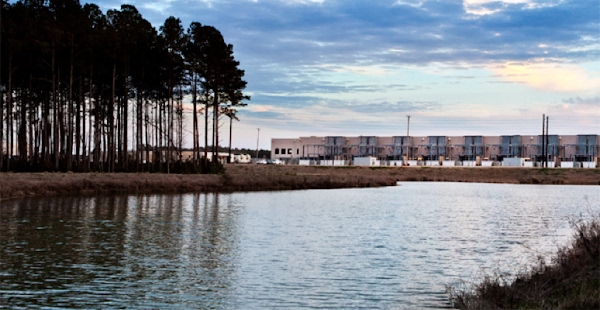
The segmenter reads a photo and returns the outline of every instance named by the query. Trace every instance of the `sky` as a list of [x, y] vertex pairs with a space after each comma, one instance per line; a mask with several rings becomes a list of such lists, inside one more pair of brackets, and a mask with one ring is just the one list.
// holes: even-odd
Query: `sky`
[[[600, 134], [600, 0], [465, 0], [461, 1], [395, 0], [344, 1], [338, 0], [102, 0], [94, 2], [103, 10], [118, 9], [123, 4], [132, 4], [158, 29], [169, 16], [179, 17], [185, 29], [194, 21], [216, 27], [230, 44], [248, 83], [245, 93], [251, 96], [248, 106], [239, 110], [239, 121], [233, 123], [233, 147], [255, 148], [259, 139], [260, 148], [269, 149], [271, 138], [296, 138], [302, 136], [383, 136], [406, 135], [408, 115], [410, 115], [410, 136], [445, 135], [539, 135], [542, 130], [542, 114], [549, 116], [550, 134]], [[227, 120], [221, 129], [222, 145], [228, 145], [229, 125]]]

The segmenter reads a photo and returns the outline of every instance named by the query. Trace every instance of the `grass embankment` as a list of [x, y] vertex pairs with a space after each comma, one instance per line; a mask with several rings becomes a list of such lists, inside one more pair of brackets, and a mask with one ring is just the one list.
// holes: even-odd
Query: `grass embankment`
[[600, 169], [539, 169], [517, 168], [448, 168], [418, 167], [336, 167], [260, 165], [227, 165], [224, 173], [216, 175], [205, 174], [197, 175], [133, 173], [0, 173], [0, 199], [40, 195], [106, 193], [157, 193], [259, 191], [309, 189], [320, 189], [392, 186], [398, 181], [478, 182], [483, 183], [600, 185]]
[[571, 244], [559, 250], [554, 257], [551, 264], [547, 264], [542, 261], [529, 273], [519, 275], [510, 282], [499, 276], [492, 277], [488, 276], [471, 291], [451, 291], [451, 299], [456, 307], [462, 309], [600, 309], [600, 217], [596, 216], [595, 220], [588, 222], [581, 222], [574, 225], [575, 236]]

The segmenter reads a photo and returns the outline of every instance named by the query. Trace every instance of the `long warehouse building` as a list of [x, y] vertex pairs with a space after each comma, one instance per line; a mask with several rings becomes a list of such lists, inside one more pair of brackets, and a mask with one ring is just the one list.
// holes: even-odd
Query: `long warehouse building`
[[271, 140], [271, 158], [280, 160], [288, 164], [313, 165], [388, 165], [392, 166], [405, 165], [454, 166], [540, 166], [545, 156], [549, 167], [569, 167], [598, 168], [600, 161], [600, 134], [582, 134], [580, 135], [548, 135], [544, 142], [541, 135], [465, 136], [357, 136], [316, 136]]

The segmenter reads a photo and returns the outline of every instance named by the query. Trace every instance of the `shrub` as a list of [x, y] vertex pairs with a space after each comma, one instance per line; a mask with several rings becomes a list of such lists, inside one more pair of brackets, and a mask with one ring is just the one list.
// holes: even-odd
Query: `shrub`
[[483, 280], [471, 288], [457, 289], [453, 287], [449, 287], [450, 300], [454, 307], [464, 309], [600, 309], [600, 215], [596, 214], [590, 221], [579, 220], [571, 222], [574, 233], [574, 237], [571, 244], [558, 250], [549, 265], [541, 258], [536, 266], [530, 272], [517, 275], [514, 279], [509, 280], [498, 274], [485, 276]]

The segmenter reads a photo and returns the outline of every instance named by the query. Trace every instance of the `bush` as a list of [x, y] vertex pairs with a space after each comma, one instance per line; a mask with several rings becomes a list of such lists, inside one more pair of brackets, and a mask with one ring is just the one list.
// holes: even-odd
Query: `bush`
[[600, 215], [595, 215], [591, 221], [580, 220], [571, 222], [574, 232], [574, 238], [569, 246], [561, 248], [553, 258], [551, 264], [546, 264], [544, 260], [540, 259], [537, 265], [528, 273], [517, 275], [514, 280], [508, 280], [500, 275], [485, 276], [481, 282], [470, 289], [463, 289], [449, 288], [450, 299], [454, 307], [462, 309], [600, 309]]

